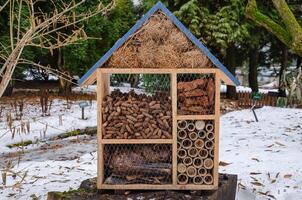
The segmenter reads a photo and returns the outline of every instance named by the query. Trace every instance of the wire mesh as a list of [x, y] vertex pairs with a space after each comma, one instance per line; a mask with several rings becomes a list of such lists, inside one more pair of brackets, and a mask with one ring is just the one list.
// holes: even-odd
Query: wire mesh
[[105, 184], [139, 184], [137, 183], [146, 184], [171, 184], [172, 180], [172, 145], [168, 144], [107, 144], [104, 148], [104, 181]]
[[179, 120], [177, 123], [177, 164], [177, 180], [178, 184], [185, 184], [208, 185], [212, 185], [214, 178], [213, 170], [214, 164], [214, 146], [215, 142], [214, 125], [214, 120], [208, 120], [205, 121], [201, 120]]
[[102, 105], [103, 139], [172, 139], [172, 112], [170, 90], [170, 76], [167, 74], [113, 74], [110, 78], [110, 92], [104, 99]]
[[207, 115], [214, 114], [215, 100], [215, 79], [214, 74], [177, 74], [177, 109], [178, 107], [177, 113], [180, 115], [186, 115], [191, 114]]

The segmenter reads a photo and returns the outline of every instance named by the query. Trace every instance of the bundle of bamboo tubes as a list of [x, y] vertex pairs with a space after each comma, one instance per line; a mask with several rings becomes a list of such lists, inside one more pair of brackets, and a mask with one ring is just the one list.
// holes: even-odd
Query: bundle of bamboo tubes
[[109, 95], [105, 97], [102, 103], [102, 131], [103, 139], [168, 139], [172, 138], [172, 124], [171, 99], [167, 96], [148, 96], [145, 94], [136, 94], [133, 90], [128, 93], [123, 93], [118, 90], [115, 90]]
[[202, 114], [200, 115], [209, 114], [213, 114], [214, 112], [214, 103], [215, 87], [214, 78], [210, 77], [206, 77], [208, 78], [201, 78], [188, 82], [179, 82], [177, 83], [178, 99], [178, 114]]
[[177, 149], [178, 163], [177, 167], [178, 175], [178, 184], [195, 184], [200, 185], [202, 184], [209, 185], [213, 184], [213, 178], [214, 156], [214, 140], [215, 138], [213, 121], [191, 120], [182, 120], [177, 122], [177, 135], [178, 145]]

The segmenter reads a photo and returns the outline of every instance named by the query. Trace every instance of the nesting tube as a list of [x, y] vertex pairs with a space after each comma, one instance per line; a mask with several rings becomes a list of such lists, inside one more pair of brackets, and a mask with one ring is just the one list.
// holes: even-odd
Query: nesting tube
[[187, 130], [192, 131], [196, 130], [195, 129], [195, 124], [193, 123], [188, 123], [187, 128]]
[[184, 139], [181, 143], [181, 147], [185, 149], [188, 149], [192, 147], [193, 145], [192, 141], [189, 139]]
[[207, 158], [208, 156], [208, 151], [205, 149], [201, 149], [199, 152], [200, 159], [201, 158]]
[[204, 183], [208, 185], [213, 184], [213, 176], [210, 174], [206, 174], [204, 177]]
[[197, 157], [193, 159], [193, 166], [196, 168], [201, 168], [203, 165], [203, 160], [199, 157]]
[[192, 178], [196, 176], [197, 174], [197, 169], [195, 167], [191, 166], [187, 167], [187, 170], [186, 170], [188, 177], [191, 177]]
[[203, 177], [199, 175], [198, 175], [193, 178], [193, 182], [194, 184], [199, 185], [203, 183]]
[[187, 121], [181, 120], [179, 121], [178, 121], [177, 125], [178, 129], [186, 129], [188, 125]]
[[207, 132], [206, 138], [209, 140], [213, 140], [214, 138], [214, 133], [212, 132]]
[[209, 132], [213, 132], [214, 128], [213, 124], [209, 123], [207, 123], [205, 127], [206, 131]]
[[194, 141], [198, 138], [198, 134], [195, 132], [191, 132], [188, 134], [190, 139]]
[[214, 157], [214, 149], [212, 149], [209, 151], [209, 155], [212, 157]]
[[177, 149], [180, 149], [181, 147], [181, 142], [178, 141], [177, 144]]
[[212, 159], [210, 158], [208, 158], [204, 160], [203, 163], [205, 168], [208, 169], [212, 169], [214, 165], [214, 163]]
[[202, 149], [204, 146], [204, 141], [202, 139], [198, 139], [194, 142], [194, 146], [199, 149]]
[[192, 165], [192, 161], [193, 162], [191, 157], [186, 157], [183, 159], [183, 163], [187, 166], [188, 166]]
[[177, 171], [180, 173], [185, 173], [187, 169], [186, 165], [182, 164], [184, 163], [179, 163], [177, 166]]
[[178, 184], [187, 184], [189, 179], [187, 175], [185, 174], [179, 174], [178, 177]]
[[205, 143], [205, 145], [206, 149], [210, 149], [208, 150], [213, 149], [214, 145], [213, 141], [209, 140], [208, 139]]
[[185, 158], [187, 155], [187, 151], [183, 149], [179, 149], [177, 153], [178, 157], [181, 158]]
[[198, 175], [203, 176], [205, 176], [207, 174], [207, 170], [203, 167], [202, 167], [198, 169]]
[[181, 129], [182, 130], [179, 130], [177, 134], [179, 139], [185, 139], [187, 136], [187, 132], [186, 131]]
[[198, 131], [198, 136], [201, 140], [202, 139], [206, 138], [206, 131], [204, 130], [200, 130], [202, 131]]
[[191, 147], [193, 148], [188, 149], [188, 155], [193, 158], [199, 155], [197, 154], [199, 153], [197, 149], [198, 148]]
[[205, 121], [201, 120], [199, 120], [195, 122], [195, 126], [196, 130], [203, 130], [205, 127]]

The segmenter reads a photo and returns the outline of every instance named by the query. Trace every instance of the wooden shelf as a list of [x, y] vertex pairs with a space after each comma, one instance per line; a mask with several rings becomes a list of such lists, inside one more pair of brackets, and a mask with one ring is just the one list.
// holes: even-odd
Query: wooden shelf
[[171, 139], [103, 139], [99, 141], [103, 144], [172, 144], [173, 142], [173, 140]]
[[202, 119], [207, 120], [213, 120], [215, 119], [215, 115], [177, 115], [176, 118], [178, 120], [204, 120]]

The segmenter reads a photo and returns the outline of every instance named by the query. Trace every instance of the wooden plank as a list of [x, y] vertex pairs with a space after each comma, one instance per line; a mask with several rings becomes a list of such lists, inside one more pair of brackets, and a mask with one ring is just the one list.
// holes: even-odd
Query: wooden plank
[[135, 184], [119, 185], [115, 185], [103, 184], [102, 187], [102, 189], [106, 189], [125, 190], [166, 190], [213, 190], [219, 188], [213, 185], [196, 185], [190, 184], [184, 185], [164, 184], [160, 185], [148, 184]]
[[220, 88], [221, 80], [220, 78], [221, 72], [219, 72], [215, 74], [215, 88], [216, 86], [215, 95], [215, 121], [214, 119], [215, 126], [215, 130], [214, 128], [215, 133], [214, 152], [214, 165], [213, 174], [214, 182], [214, 186], [218, 187], [218, 178], [219, 152], [219, 133], [220, 115]]
[[171, 78], [170, 79], [171, 87], [170, 85], [172, 104], [172, 121], [173, 119], [172, 125], [173, 123], [172, 132], [172, 137], [173, 141], [172, 150], [172, 173], [172, 179], [173, 185], [176, 185], [177, 183], [177, 117], [176, 119], [177, 111], [177, 74], [174, 72], [173, 71], [170, 75]]
[[98, 160], [97, 167], [97, 187], [100, 188], [102, 184], [104, 176], [104, 155], [103, 157], [104, 150], [104, 146], [102, 143], [102, 102], [103, 98], [109, 91], [109, 85], [110, 79], [108, 74], [103, 74], [98, 68], [97, 73], [97, 128], [97, 144], [98, 142], [97, 149], [97, 156]]
[[178, 115], [175, 117], [179, 120], [213, 120], [215, 119], [215, 115]]
[[194, 68], [189, 69], [185, 68], [176, 68], [178, 69], [172, 68], [101, 68], [99, 69], [103, 72], [102, 73], [122, 74], [163, 74], [182, 73], [186, 74], [202, 73], [214, 73], [221, 70], [214, 68], [200, 68], [192, 69]]
[[173, 142], [173, 140], [171, 139], [102, 139], [101, 142], [101, 144], [172, 144]]

